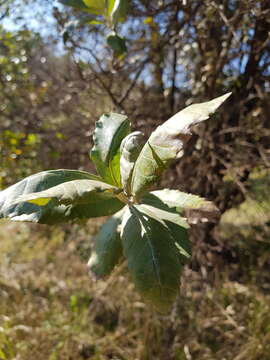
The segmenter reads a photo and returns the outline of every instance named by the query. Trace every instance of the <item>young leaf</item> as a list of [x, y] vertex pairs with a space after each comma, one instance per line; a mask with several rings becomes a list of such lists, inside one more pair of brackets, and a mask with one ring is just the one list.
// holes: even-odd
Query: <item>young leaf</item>
[[125, 205], [116, 198], [101, 198], [92, 204], [64, 205], [57, 205], [54, 201], [50, 201], [47, 205], [41, 206], [26, 202], [15, 203], [20, 196], [42, 191], [66, 182], [79, 179], [100, 180], [97, 176], [82, 171], [70, 170], [61, 170], [51, 170], [42, 172], [28, 177], [0, 192], [0, 218], [9, 218], [16, 221], [29, 221], [47, 224], [54, 224], [68, 221], [74, 219], [82, 219], [92, 217], [110, 215], [120, 210]]
[[122, 224], [122, 231], [121, 236], [123, 244], [124, 254], [127, 259], [129, 269], [138, 290], [144, 298], [155, 306], [159, 311], [163, 312], [168, 310], [172, 304], [178, 292], [179, 280], [181, 269], [178, 253], [168, 229], [151, 217], [142, 213], [137, 209], [132, 207], [126, 209]]
[[180, 214], [185, 214], [187, 217], [190, 223], [195, 223], [199, 221], [213, 221], [219, 218], [220, 213], [218, 209], [213, 202], [207, 200], [196, 195], [190, 194], [177, 190], [165, 189], [161, 190], [153, 191], [145, 196], [147, 203], [153, 206], [157, 206], [160, 204], [160, 200], [164, 204], [166, 204], [170, 208], [176, 209]]
[[94, 145], [90, 153], [90, 156], [96, 167], [99, 174], [107, 183], [121, 187], [120, 172], [120, 145], [124, 137], [128, 135], [130, 131], [130, 124], [126, 116], [114, 113], [103, 114], [96, 124], [96, 128], [93, 135]]
[[116, 192], [117, 188], [103, 182], [94, 180], [89, 180], [82, 179], [78, 180], [74, 180], [63, 183], [40, 192], [32, 193], [25, 195], [19, 196], [15, 203], [25, 201], [41, 206], [47, 205], [49, 202], [54, 200], [60, 204], [66, 204], [64, 205], [73, 204], [86, 204], [96, 202], [100, 199], [112, 198]]
[[123, 212], [121, 211], [108, 220], [101, 228], [96, 237], [95, 242], [95, 247], [88, 262], [88, 266], [91, 271], [95, 273], [96, 276], [101, 277], [109, 275], [115, 266], [119, 261], [122, 255], [122, 245], [120, 235], [120, 229], [119, 229], [122, 219]]
[[133, 169], [136, 160], [142, 148], [143, 144], [143, 134], [139, 131], [135, 131], [125, 137], [122, 142], [120, 148], [121, 157], [120, 158], [120, 167], [121, 181], [124, 189], [127, 194], [130, 194], [130, 182]]
[[115, 0], [114, 3], [114, 5], [110, 13], [112, 21], [114, 25], [118, 23], [117, 22], [126, 20], [125, 19], [127, 14], [129, 2], [128, 0]]
[[175, 115], [155, 130], [151, 135], [147, 142], [144, 146], [135, 164], [132, 177], [131, 186], [133, 195], [139, 197], [155, 183], [165, 168], [167, 167], [171, 160], [181, 157], [183, 153], [183, 147], [190, 137], [192, 128], [196, 124], [209, 118], [209, 117], [230, 95], [230, 93], [227, 94], [204, 103], [194, 104], [189, 106]]

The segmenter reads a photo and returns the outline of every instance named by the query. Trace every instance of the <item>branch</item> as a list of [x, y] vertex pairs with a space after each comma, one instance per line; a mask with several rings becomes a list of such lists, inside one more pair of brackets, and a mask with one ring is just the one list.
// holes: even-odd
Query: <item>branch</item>
[[106, 72], [103, 68], [99, 59], [98, 58], [90, 48], [83, 46], [79, 45], [72, 39], [70, 39], [71, 42], [73, 46], [86, 51], [93, 57], [100, 71], [100, 73], [94, 69], [93, 65], [89, 60], [87, 63], [91, 70], [95, 75], [97, 79], [102, 87], [104, 89], [111, 99], [114, 105], [121, 110], [125, 110], [122, 104], [122, 101], [118, 101], [112, 92], [110, 88], [103, 79], [102, 76], [106, 74]]
[[139, 77], [144, 68], [145, 64], [147, 63], [149, 59], [146, 59], [142, 64], [140, 68], [136, 74], [135, 77], [130, 85], [123, 96], [122, 97], [119, 102], [120, 105], [127, 99], [130, 93], [136, 84]]

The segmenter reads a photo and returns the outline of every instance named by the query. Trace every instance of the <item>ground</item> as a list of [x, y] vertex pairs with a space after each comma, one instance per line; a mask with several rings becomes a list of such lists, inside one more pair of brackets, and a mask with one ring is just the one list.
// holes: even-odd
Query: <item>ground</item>
[[0, 220], [0, 359], [25, 360], [108, 360], [153, 360], [270, 360], [270, 306], [269, 241], [270, 203], [263, 193], [266, 183], [254, 180], [254, 194], [242, 205], [225, 213], [218, 228], [218, 236], [238, 261], [218, 264], [213, 276], [202, 268], [196, 271], [185, 267], [181, 285], [181, 293], [169, 315], [160, 315], [142, 301], [129, 279], [125, 263], [121, 264], [108, 279], [96, 281], [88, 272], [86, 264], [97, 229], [104, 220], [90, 220], [87, 224], [71, 225], [55, 228]]

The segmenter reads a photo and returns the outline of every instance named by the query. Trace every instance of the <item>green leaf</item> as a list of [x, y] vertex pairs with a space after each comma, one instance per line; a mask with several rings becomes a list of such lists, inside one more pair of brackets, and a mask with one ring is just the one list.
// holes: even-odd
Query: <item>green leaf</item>
[[88, 266], [92, 272], [94, 272], [96, 276], [101, 277], [109, 275], [113, 269], [118, 263], [122, 255], [122, 245], [120, 235], [120, 229], [119, 229], [122, 219], [123, 212], [121, 211], [106, 221], [106, 222], [101, 228], [96, 237], [95, 242], [95, 247], [88, 262]]
[[120, 172], [120, 145], [123, 139], [130, 131], [130, 123], [125, 115], [114, 113], [109, 113], [103, 115], [96, 123], [96, 127], [93, 135], [94, 145], [90, 153], [90, 156], [96, 167], [99, 174], [107, 183], [121, 187]]
[[[134, 205], [140, 210], [160, 222], [165, 226], [166, 226], [172, 237], [178, 252], [181, 264], [185, 264], [190, 260], [191, 256], [191, 243], [188, 238], [187, 228], [189, 227], [185, 217], [184, 218], [178, 214], [182, 214], [182, 210], [176, 208], [173, 202], [174, 200], [172, 192], [169, 197], [166, 191], [179, 192], [176, 190], [172, 190], [166, 189], [159, 191], [154, 191], [145, 195], [142, 200], [145, 203], [141, 205]], [[205, 200], [198, 197], [194, 196], [195, 197], [205, 202]], [[172, 201], [167, 202], [168, 198]], [[182, 193], [186, 195], [190, 195], [191, 194]], [[175, 194], [175, 198], [176, 198], [178, 194]], [[162, 195], [159, 197], [159, 193]]]
[[105, 199], [114, 197], [117, 192], [117, 188], [103, 182], [94, 180], [79, 179], [81, 180], [74, 180], [63, 183], [40, 192], [32, 193], [25, 195], [19, 196], [16, 202], [22, 202], [26, 201], [40, 206], [46, 206], [50, 201], [54, 201], [60, 204], [66, 204], [64, 205], [73, 204], [86, 204], [96, 202], [100, 199]]
[[185, 218], [182, 217], [177, 213], [170, 211], [166, 211], [157, 207], [149, 205], [143, 204], [139, 204], [141, 205], [134, 205], [135, 208], [141, 212], [149, 216], [165, 225], [165, 221], [169, 221], [170, 222], [178, 225], [184, 228], [189, 228], [189, 226]]
[[178, 292], [180, 272], [181, 272], [181, 265], [179, 260], [179, 256], [171, 235], [167, 228], [153, 218], [142, 213], [133, 207], [126, 208], [122, 224], [122, 231], [121, 235], [123, 244], [124, 254], [127, 259], [129, 270], [133, 278], [136, 287], [145, 300], [153, 304], [159, 311], [164, 312], [168, 310], [172, 304]]
[[61, 170], [51, 170], [42, 172], [28, 177], [0, 192], [0, 218], [9, 218], [16, 221], [29, 221], [47, 224], [52, 224], [64, 222], [75, 219], [85, 219], [92, 217], [110, 215], [120, 210], [125, 205], [116, 198], [100, 198], [89, 204], [64, 205], [60, 205], [55, 201], [48, 202], [47, 205], [41, 206], [26, 202], [15, 203], [20, 196], [43, 191], [63, 183], [74, 180], [85, 179], [98, 181], [100, 178], [87, 172], [72, 170]]
[[[150, 193], [155, 196], [151, 198], [153, 202], [156, 198], [157, 198], [161, 200], [161, 201], [171, 208], [178, 208], [180, 212], [184, 209], [189, 208], [199, 208], [209, 202], [205, 199], [199, 196], [179, 191], [180, 190], [164, 189], [163, 190], [159, 190], [153, 191]], [[151, 201], [150, 198], [149, 201]]]
[[122, 37], [121, 37], [114, 32], [111, 32], [107, 37], [107, 44], [108, 44], [117, 56], [121, 55], [126, 52], [127, 52], [127, 49], [125, 39]]
[[75, 9], [79, 10], [95, 15], [107, 15], [106, 0], [57, 0], [64, 5], [72, 7]]
[[109, 13], [110, 16], [114, 25], [118, 23], [117, 22], [126, 20], [125, 19], [127, 14], [129, 3], [129, 1], [127, 0], [115, 0], [114, 3], [113, 7]]
[[[67, 209], [64, 214], [65, 215], [63, 221], [73, 220], [80, 219], [85, 219], [103, 216], [108, 216], [114, 214], [125, 206], [125, 204], [116, 198], [112, 198], [104, 199], [101, 198], [95, 202], [87, 204], [70, 205], [66, 207]], [[63, 206], [65, 205], [60, 205]]]
[[179, 257], [180, 263], [184, 265], [190, 261], [192, 254], [192, 248], [190, 240], [188, 238], [188, 234], [187, 229], [183, 227], [173, 223], [167, 221], [166, 224], [171, 235], [173, 239], [174, 243], [175, 246], [178, 251], [178, 255]]
[[106, 15], [107, 9], [106, 4], [106, 0], [83, 0], [83, 1], [87, 8], [90, 13], [97, 15]]
[[111, 15], [111, 13], [114, 7], [115, 1], [116, 0], [108, 0], [108, 15]]
[[88, 9], [85, 3], [83, 2], [85, 1], [79, 0], [57, 0], [64, 5], [73, 7], [79, 10], [86, 10]]
[[120, 148], [121, 157], [120, 158], [120, 167], [121, 181], [124, 189], [127, 194], [130, 194], [130, 182], [134, 165], [137, 158], [143, 146], [143, 134], [139, 131], [135, 131], [125, 137], [122, 142]]
[[146, 194], [143, 199], [144, 204], [134, 205], [134, 206], [138, 211], [147, 216], [157, 221], [163, 225], [167, 230], [175, 247], [175, 250], [177, 253], [181, 264], [186, 264], [191, 258], [191, 244], [188, 238], [187, 229], [189, 226], [185, 218], [179, 215], [176, 208], [169, 206], [159, 198], [153, 194], [155, 192]]
[[151, 135], [147, 142], [144, 146], [135, 164], [132, 177], [131, 185], [133, 196], [139, 197], [157, 181], [164, 169], [166, 169], [170, 162], [176, 158], [180, 158], [183, 154], [183, 145], [187, 142], [191, 135], [192, 126], [193, 126], [209, 118], [210, 115], [229, 97], [231, 93], [229, 93], [205, 103], [195, 104], [189, 106], [175, 115], [155, 130]]
[[153, 191], [145, 196], [145, 200], [149, 204], [153, 206], [157, 206], [161, 202], [169, 207], [169, 208], [174, 209], [181, 214], [185, 213], [190, 223], [196, 223], [199, 221], [213, 221], [219, 218], [220, 213], [218, 209], [213, 202], [207, 200], [199, 196], [179, 191], [179, 190], [164, 189], [162, 190]]

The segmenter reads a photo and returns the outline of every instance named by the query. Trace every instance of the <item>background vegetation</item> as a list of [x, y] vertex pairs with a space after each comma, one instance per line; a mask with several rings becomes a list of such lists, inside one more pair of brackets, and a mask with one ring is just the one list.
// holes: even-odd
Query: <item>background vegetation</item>
[[106, 44], [106, 36], [111, 31], [106, 24], [96, 23], [79, 11], [75, 11], [52, 0], [38, 1], [9, 0], [0, 2], [1, 19], [0, 38], [0, 187], [4, 188], [25, 176], [43, 169], [76, 168], [93, 171], [88, 155], [94, 123], [104, 111], [125, 112], [132, 120], [135, 128], [147, 134], [179, 109], [192, 102], [208, 100], [231, 90], [234, 94], [215, 118], [198, 128], [194, 137], [186, 146], [184, 157], [171, 167], [161, 184], [208, 197], [218, 205], [222, 215], [219, 224], [197, 223], [191, 231], [193, 243], [193, 260], [191, 266], [186, 267], [181, 286], [181, 294], [170, 315], [160, 315], [143, 303], [126, 276], [126, 264], [120, 265], [109, 279], [97, 282], [87, 274], [86, 265], [99, 224], [96, 220], [54, 228], [0, 221], [0, 359], [98, 360], [117, 359], [159, 360], [230, 359], [270, 360], [270, 277], [269, 273], [270, 259], [270, 196], [269, 99], [270, 85], [269, 8], [268, 1], [189, 1], [164, 0], [155, 2], [132, 0], [127, 20], [118, 25], [118, 32], [126, 38], [127, 52], [119, 55]]

